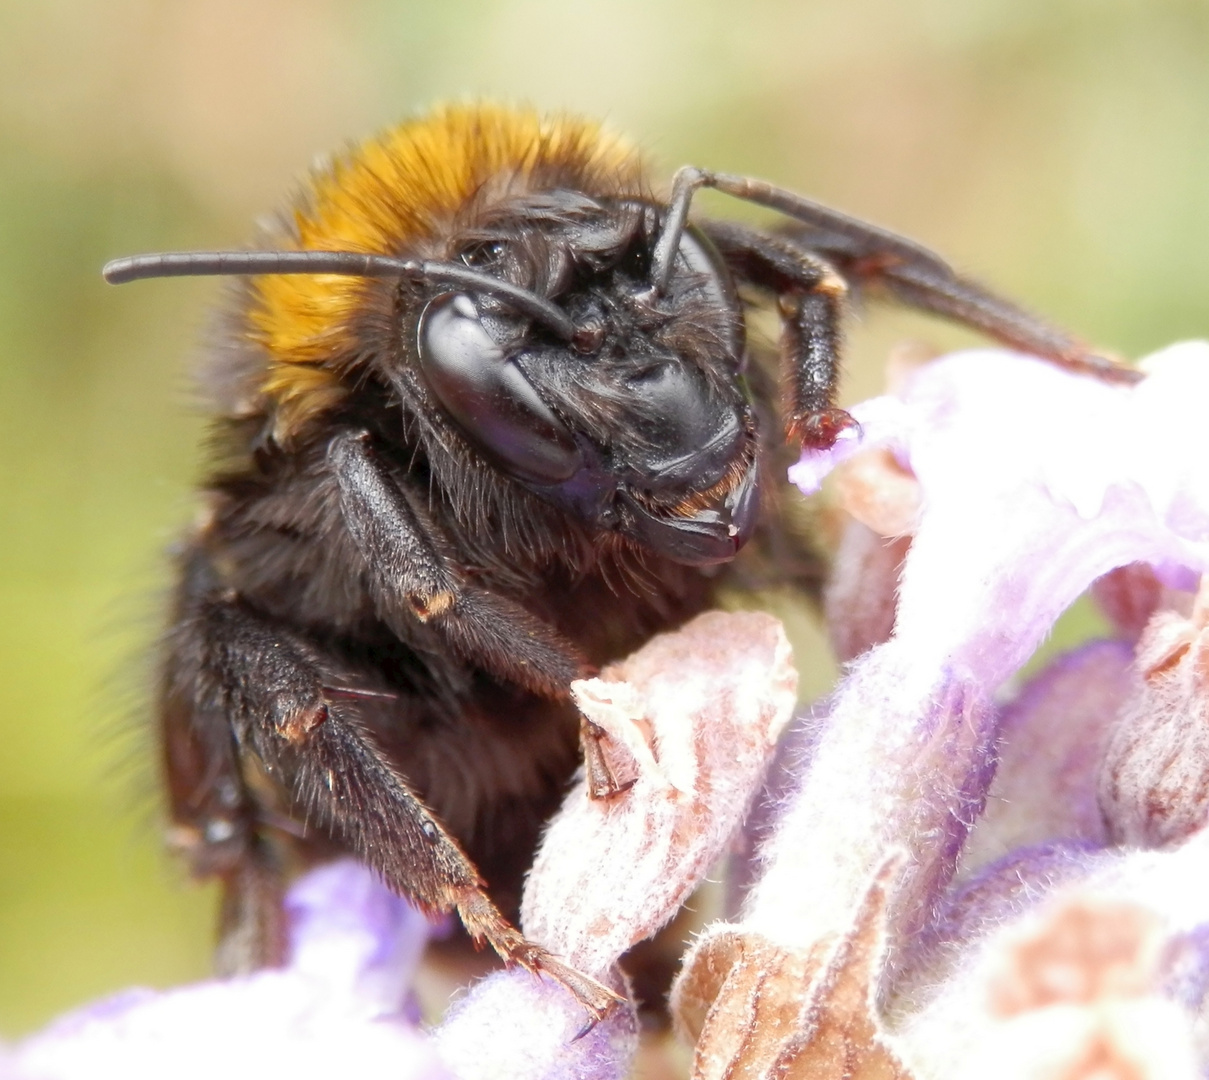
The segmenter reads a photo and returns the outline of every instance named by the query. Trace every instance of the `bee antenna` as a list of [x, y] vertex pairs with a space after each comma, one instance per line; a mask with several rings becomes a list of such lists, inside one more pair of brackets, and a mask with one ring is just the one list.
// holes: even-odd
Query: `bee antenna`
[[675, 258], [687, 220], [690, 202], [697, 188], [711, 184], [711, 174], [692, 166], [684, 166], [675, 173], [664, 227], [653, 249], [651, 259], [651, 284], [657, 296], [666, 292]]
[[575, 342], [583, 335], [580, 327], [555, 303], [527, 289], [460, 264], [429, 260], [402, 259], [390, 256], [333, 251], [218, 251], [204, 252], [158, 253], [124, 257], [107, 262], [101, 273], [109, 284], [121, 284], [141, 279], [187, 276], [232, 276], [278, 274], [328, 274], [365, 277], [392, 277], [453, 285], [470, 292], [491, 295], [543, 325], [565, 341]]

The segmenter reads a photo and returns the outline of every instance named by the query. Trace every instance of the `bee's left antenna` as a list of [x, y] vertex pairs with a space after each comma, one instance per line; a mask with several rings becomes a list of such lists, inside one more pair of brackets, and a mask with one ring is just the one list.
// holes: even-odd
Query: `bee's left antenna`
[[304, 251], [205, 251], [199, 252], [158, 253], [123, 257], [106, 263], [101, 273], [109, 284], [120, 284], [142, 279], [187, 276], [214, 276], [284, 274], [336, 274], [360, 276], [383, 276], [387, 273], [399, 273], [404, 260], [388, 259], [389, 267], [375, 268], [384, 257], [347, 252]]
[[461, 264], [429, 260], [403, 259], [385, 255], [332, 251], [214, 251], [206, 252], [155, 253], [118, 258], [107, 263], [101, 272], [110, 285], [152, 278], [195, 276], [238, 276], [288, 274], [327, 274], [366, 277], [393, 277], [456, 286], [469, 292], [491, 295], [548, 328], [564, 341], [591, 344], [594, 339], [590, 328], [579, 328], [567, 313], [554, 302], [520, 286]]

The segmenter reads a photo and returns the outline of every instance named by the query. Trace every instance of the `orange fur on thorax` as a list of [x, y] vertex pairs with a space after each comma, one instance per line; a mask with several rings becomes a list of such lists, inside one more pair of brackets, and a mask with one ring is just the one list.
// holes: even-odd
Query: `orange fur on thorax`
[[[543, 116], [534, 111], [480, 104], [444, 107], [419, 119], [406, 122], [353, 149], [310, 180], [292, 210], [289, 248], [400, 255], [441, 236], [461, 209], [492, 180], [502, 180], [504, 188], [523, 189], [548, 176], [571, 177], [576, 187], [591, 194], [639, 194], [642, 168], [636, 154], [623, 140], [603, 132], [597, 124], [571, 116]], [[292, 431], [338, 402], [343, 395], [340, 375], [326, 363], [349, 345], [349, 328], [365, 295], [367, 280], [350, 275], [264, 275], [254, 281], [247, 323], [251, 337], [265, 348], [269, 362], [262, 390], [276, 407], [278, 431]]]

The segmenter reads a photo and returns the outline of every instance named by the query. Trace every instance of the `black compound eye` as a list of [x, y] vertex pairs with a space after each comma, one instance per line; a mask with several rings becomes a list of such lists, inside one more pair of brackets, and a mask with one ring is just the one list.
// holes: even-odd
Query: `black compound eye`
[[500, 261], [505, 251], [505, 244], [501, 241], [493, 240], [477, 242], [461, 251], [460, 258], [468, 266], [474, 268], [482, 268], [494, 265]]
[[484, 327], [473, 300], [468, 295], [448, 293], [431, 300], [420, 318], [417, 337], [420, 367], [429, 388], [466, 435], [519, 477], [543, 483], [557, 483], [570, 478], [582, 465], [581, 456], [570, 433], [545, 404], [527, 378]]

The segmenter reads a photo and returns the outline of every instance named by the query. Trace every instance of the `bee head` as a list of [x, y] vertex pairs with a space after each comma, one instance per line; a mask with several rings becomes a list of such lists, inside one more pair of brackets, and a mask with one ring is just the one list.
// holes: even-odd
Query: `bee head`
[[759, 500], [754, 418], [740, 386], [744, 347], [740, 308], [729, 275], [707, 239], [690, 226], [678, 238], [676, 255], [661, 287], [652, 282], [653, 249], [663, 228], [663, 212], [655, 205], [632, 200], [609, 203], [571, 191], [557, 191], [506, 204], [455, 239], [449, 254], [477, 272], [533, 291], [567, 317], [566, 328], [519, 309], [507, 296], [445, 288], [424, 299], [415, 322], [415, 355], [424, 386], [449, 419], [500, 470], [598, 533], [613, 533], [675, 561], [702, 566], [732, 558], [753, 529]]

